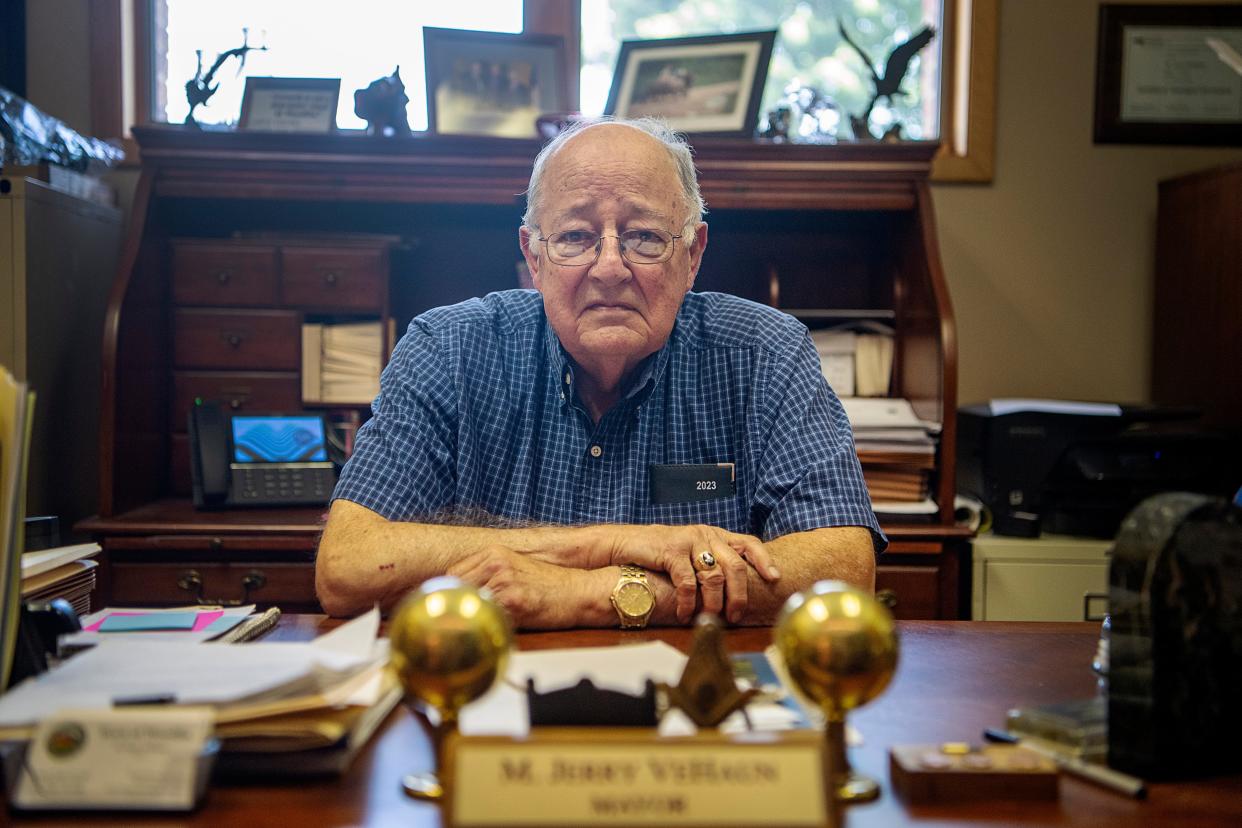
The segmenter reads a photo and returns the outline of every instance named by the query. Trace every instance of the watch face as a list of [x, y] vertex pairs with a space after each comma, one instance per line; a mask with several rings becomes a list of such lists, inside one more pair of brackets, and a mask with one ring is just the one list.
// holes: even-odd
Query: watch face
[[641, 584], [633, 582], [622, 584], [615, 594], [616, 605], [620, 611], [629, 616], [644, 616], [652, 607], [653, 599], [648, 588]]

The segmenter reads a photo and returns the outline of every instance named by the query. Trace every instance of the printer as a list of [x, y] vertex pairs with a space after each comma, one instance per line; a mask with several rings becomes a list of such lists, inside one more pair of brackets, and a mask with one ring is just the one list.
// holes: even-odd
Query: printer
[[1143, 499], [1160, 492], [1183, 491], [1230, 497], [1242, 482], [1242, 443], [1236, 436], [1198, 431], [1186, 422], [1197, 414], [1189, 409], [1045, 400], [1003, 400], [961, 407], [958, 414], [957, 491], [979, 499], [992, 513], [995, 534], [1038, 538], [1041, 532], [1107, 538], [1114, 537], [1123, 517]]

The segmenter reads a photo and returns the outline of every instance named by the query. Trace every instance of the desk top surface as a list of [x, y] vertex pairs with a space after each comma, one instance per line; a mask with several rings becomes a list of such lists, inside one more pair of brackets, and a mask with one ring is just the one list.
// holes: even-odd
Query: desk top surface
[[[893, 796], [887, 770], [887, 748], [894, 743], [979, 741], [983, 727], [1002, 725], [1008, 708], [1085, 697], [1094, 692], [1094, 677], [1089, 666], [1098, 636], [1098, 625], [1080, 623], [900, 622], [901, 658], [895, 679], [883, 696], [850, 717], [866, 741], [850, 753], [855, 768], [880, 780], [885, 790], [879, 802], [850, 808], [843, 824], [849, 828], [913, 825], [1009, 826], [1014, 825], [1115, 826], [1145, 824], [1168, 826], [1242, 825], [1242, 776], [1177, 784], [1152, 784], [1147, 801], [1133, 800], [1063, 776], [1059, 802], [999, 802], [909, 807]], [[398, 708], [344, 777], [285, 785], [215, 785], [209, 793], [205, 807], [194, 815], [141, 818], [134, 815], [29, 819], [29, 824], [204, 826], [440, 825], [436, 807], [408, 800], [399, 789], [402, 774], [431, 767], [429, 742], [414, 717]], [[625, 632], [609, 630], [522, 634], [519, 638], [520, 649], [610, 645], [662, 639], [686, 651], [692, 638], [688, 629]], [[271, 634], [274, 640], [304, 640], [337, 624], [320, 616], [290, 616]], [[732, 652], [761, 651], [771, 640], [768, 628], [729, 631], [727, 644]]]

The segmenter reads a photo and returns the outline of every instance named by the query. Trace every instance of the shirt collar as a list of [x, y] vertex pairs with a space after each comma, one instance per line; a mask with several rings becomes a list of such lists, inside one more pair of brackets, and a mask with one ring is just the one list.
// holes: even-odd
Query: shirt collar
[[[634, 373], [623, 396], [623, 401], [631, 401], [636, 405], [641, 405], [649, 396], [662, 377], [669, 359], [670, 345], [676, 332], [676, 322], [673, 330], [661, 349], [645, 358]], [[550, 365], [555, 369], [564, 405], [571, 405], [575, 397], [575, 381], [573, 360], [563, 346], [545, 315], [545, 342]]]

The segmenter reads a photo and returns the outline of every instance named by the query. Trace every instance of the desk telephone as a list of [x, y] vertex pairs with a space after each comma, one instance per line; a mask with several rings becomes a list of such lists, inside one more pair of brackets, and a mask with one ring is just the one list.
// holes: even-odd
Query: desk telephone
[[190, 408], [189, 428], [194, 506], [201, 509], [282, 505], [323, 505], [329, 502], [335, 482], [335, 467], [329, 455], [324, 417], [319, 414], [305, 413], [286, 415], [225, 412], [214, 404], [202, 403]]

